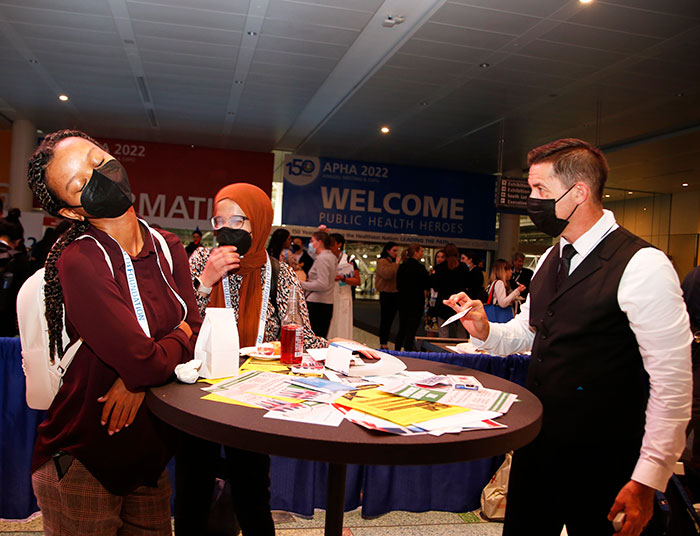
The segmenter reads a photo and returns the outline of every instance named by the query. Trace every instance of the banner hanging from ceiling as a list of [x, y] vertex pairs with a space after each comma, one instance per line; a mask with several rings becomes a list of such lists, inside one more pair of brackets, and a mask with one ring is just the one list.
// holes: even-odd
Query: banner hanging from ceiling
[[402, 242], [419, 241], [426, 245], [453, 242], [460, 246], [487, 249], [494, 248], [496, 212], [494, 203], [495, 179], [491, 176], [430, 169], [294, 155], [287, 155], [285, 159], [282, 213], [282, 224], [312, 228], [325, 224], [329, 229], [346, 231], [346, 238], [377, 241], [395, 240]]
[[197, 146], [98, 138], [104, 149], [117, 159], [126, 169], [130, 182], [136, 212], [150, 223], [168, 228], [209, 230], [215, 193], [223, 186], [237, 182], [248, 182], [271, 194], [274, 157], [272, 153], [265, 153], [209, 148]]

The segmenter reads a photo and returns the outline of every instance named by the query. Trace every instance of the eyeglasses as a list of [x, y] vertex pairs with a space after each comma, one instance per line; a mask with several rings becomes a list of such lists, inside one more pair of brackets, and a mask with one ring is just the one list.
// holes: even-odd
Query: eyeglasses
[[243, 226], [245, 221], [250, 219], [248, 217], [239, 215], [236, 215], [225, 218], [220, 216], [216, 216], [211, 218], [211, 223], [214, 230], [220, 229], [223, 227], [229, 227], [233, 229], [241, 229]]

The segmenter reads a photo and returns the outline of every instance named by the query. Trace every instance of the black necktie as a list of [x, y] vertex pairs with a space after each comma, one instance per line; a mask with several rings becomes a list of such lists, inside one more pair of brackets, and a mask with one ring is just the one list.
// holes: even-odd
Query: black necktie
[[569, 274], [570, 268], [570, 263], [572, 258], [576, 253], [575, 248], [570, 244], [566, 244], [563, 248], [560, 259], [559, 266], [559, 270], [557, 276], [556, 285], [555, 290], [558, 291], [561, 287]]

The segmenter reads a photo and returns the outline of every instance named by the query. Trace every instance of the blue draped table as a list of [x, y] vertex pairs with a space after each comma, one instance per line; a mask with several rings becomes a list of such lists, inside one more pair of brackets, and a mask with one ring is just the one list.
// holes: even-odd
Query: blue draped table
[[[396, 510], [419, 512], [433, 510], [464, 512], [478, 508], [481, 491], [500, 464], [502, 456], [474, 461], [450, 464], [419, 466], [381, 466], [349, 465], [347, 471], [345, 509], [350, 511], [362, 505], [362, 515], [370, 517]], [[38, 509], [32, 492], [30, 470], [32, 453], [37, 427], [43, 418], [43, 412], [29, 409], [25, 401], [25, 385], [18, 339], [0, 338], [0, 452], [0, 519], [24, 519]], [[273, 456], [271, 468], [271, 505], [274, 510], [283, 510], [311, 516], [316, 508], [325, 508], [328, 465], [323, 463]], [[409, 352], [388, 352], [394, 355], [439, 361], [486, 372], [523, 385], [525, 380], [529, 358], [521, 355], [503, 357], [439, 353]]]

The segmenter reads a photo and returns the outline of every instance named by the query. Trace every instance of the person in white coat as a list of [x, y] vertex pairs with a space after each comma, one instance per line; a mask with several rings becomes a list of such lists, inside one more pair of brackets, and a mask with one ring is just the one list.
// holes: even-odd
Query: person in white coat
[[328, 333], [328, 337], [332, 338], [336, 337], [349, 339], [353, 339], [353, 296], [352, 287], [359, 285], [361, 281], [359, 270], [355, 264], [344, 251], [345, 239], [343, 235], [338, 233], [330, 234], [331, 242], [331, 250], [337, 259], [337, 266], [336, 283], [334, 291], [333, 314]]

